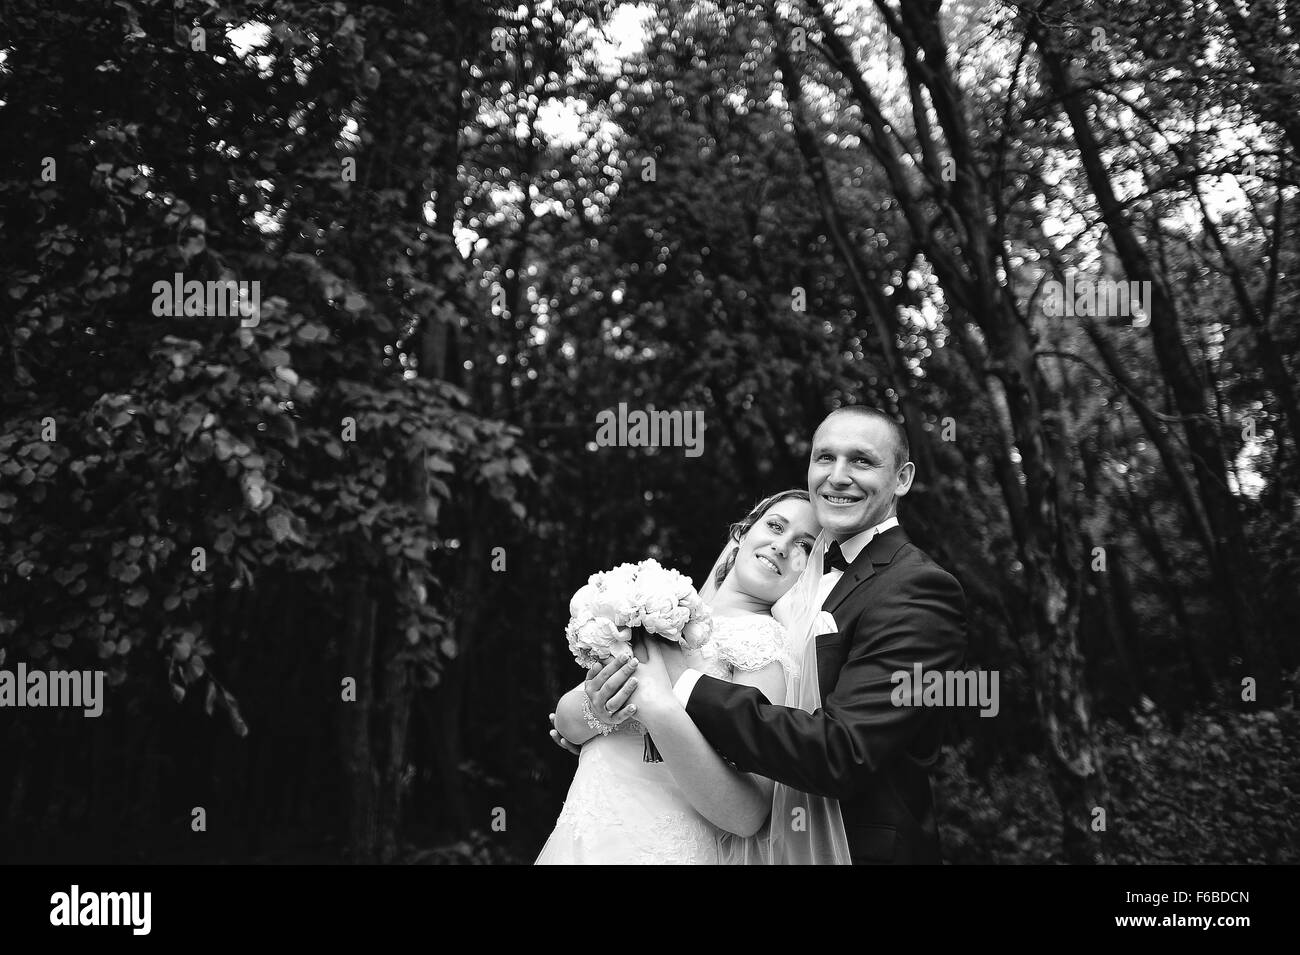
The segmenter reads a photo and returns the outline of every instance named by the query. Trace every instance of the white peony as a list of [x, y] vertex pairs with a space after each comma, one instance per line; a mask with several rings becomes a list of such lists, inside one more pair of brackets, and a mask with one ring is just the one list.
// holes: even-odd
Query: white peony
[[627, 628], [638, 626], [665, 639], [696, 650], [711, 637], [713, 626], [710, 613], [689, 579], [677, 571], [662, 566], [653, 558], [636, 564], [624, 563], [610, 570], [592, 574], [570, 601], [570, 620], [566, 630], [570, 648], [578, 663], [586, 667], [609, 658], [617, 644], [626, 644], [631, 636]]
[[584, 667], [589, 667], [596, 663], [608, 659], [613, 653], [616, 644], [626, 643], [626, 636], [610, 619], [599, 617], [592, 617], [584, 620], [572, 619], [566, 629], [569, 647], [577, 662]]

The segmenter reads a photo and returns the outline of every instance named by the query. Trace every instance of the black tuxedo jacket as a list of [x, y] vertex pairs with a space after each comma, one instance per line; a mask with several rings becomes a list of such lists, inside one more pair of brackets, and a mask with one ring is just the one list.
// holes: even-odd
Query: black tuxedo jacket
[[822, 605], [836, 620], [838, 631], [817, 637], [817, 665], [822, 706], [811, 714], [789, 707], [772, 705], [760, 691], [702, 675], [689, 697], [687, 712], [714, 749], [742, 770], [772, 778], [792, 787], [839, 800], [853, 863], [937, 863], [941, 860], [929, 773], [939, 757], [944, 711], [938, 707], [895, 706], [890, 698], [898, 685], [890, 677], [899, 670], [911, 673], [918, 662], [924, 671], [959, 669], [966, 655], [965, 600], [960, 585], [895, 527], [876, 536], [850, 565]]

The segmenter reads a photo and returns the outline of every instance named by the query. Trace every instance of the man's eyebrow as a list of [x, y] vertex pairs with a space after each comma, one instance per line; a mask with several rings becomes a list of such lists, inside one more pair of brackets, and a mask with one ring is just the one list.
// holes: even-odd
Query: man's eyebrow
[[[867, 447], [853, 447], [844, 452], [848, 456], [863, 456], [875, 458], [881, 458], [885, 455], [878, 451]], [[823, 445], [813, 446], [812, 453], [828, 452], [832, 450]]]

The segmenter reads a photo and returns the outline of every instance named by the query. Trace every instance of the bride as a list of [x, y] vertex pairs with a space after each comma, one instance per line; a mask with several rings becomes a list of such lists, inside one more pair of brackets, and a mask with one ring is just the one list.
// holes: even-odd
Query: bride
[[[773, 704], [801, 705], [799, 700], [815, 699], [815, 647], [811, 657], [812, 694], [799, 679], [801, 661], [794, 656], [784, 627], [772, 617], [773, 605], [790, 593], [820, 541], [813, 509], [806, 491], [790, 489], [763, 500], [730, 529], [728, 541], [701, 593], [714, 617], [713, 638], [697, 651], [683, 651], [654, 639], [634, 656], [591, 668], [587, 681], [566, 693], [555, 710], [556, 731], [581, 749], [578, 767], [556, 826], [535, 864], [699, 864], [772, 862], [768, 820], [773, 810], [774, 782], [736, 770], [712, 749], [668, 689], [662, 655], [683, 652], [683, 663], [710, 675], [758, 688]], [[644, 762], [643, 733], [649, 731], [664, 761]], [[802, 796], [776, 786], [778, 806], [798, 806]], [[807, 597], [820, 573], [805, 575], [798, 592]], [[654, 668], [658, 679], [638, 681], [637, 668]], [[587, 689], [604, 685], [606, 694], [593, 701]], [[626, 704], [641, 683], [645, 685], [635, 704]], [[626, 681], [605, 679], [621, 667]], [[639, 706], [649, 729], [634, 718]]]

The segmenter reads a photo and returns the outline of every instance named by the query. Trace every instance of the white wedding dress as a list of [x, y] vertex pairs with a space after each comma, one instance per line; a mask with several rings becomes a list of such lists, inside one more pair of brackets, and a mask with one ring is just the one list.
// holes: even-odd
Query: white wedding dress
[[[556, 825], [535, 864], [718, 864], [720, 839], [726, 835], [692, 808], [664, 762], [646, 763], [643, 757], [644, 738], [639, 724], [629, 721], [608, 735], [594, 737], [582, 747], [577, 770]], [[686, 664], [714, 677], [730, 681], [735, 670], [758, 670], [775, 661], [791, 666], [783, 627], [767, 615], [747, 614], [728, 617], [716, 616], [713, 638], [699, 650], [685, 653]]]

